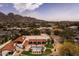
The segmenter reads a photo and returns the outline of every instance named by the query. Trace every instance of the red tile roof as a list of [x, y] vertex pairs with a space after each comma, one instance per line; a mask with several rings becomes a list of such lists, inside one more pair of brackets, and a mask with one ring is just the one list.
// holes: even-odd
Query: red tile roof
[[6, 45], [1, 49], [0, 50], [2, 51], [7, 50], [12, 51], [15, 47], [14, 48], [14, 43], [18, 41], [23, 42], [25, 40], [21, 37], [17, 38], [16, 40], [12, 41]]
[[13, 42], [11, 42], [9, 43], [2, 48], [1, 51], [7, 50], [12, 51], [14, 49], [14, 45]]
[[14, 42], [19, 42], [17, 41], [22, 42], [25, 40], [23, 36], [20, 36], [22, 37], [18, 37], [15, 41], [14, 39]]

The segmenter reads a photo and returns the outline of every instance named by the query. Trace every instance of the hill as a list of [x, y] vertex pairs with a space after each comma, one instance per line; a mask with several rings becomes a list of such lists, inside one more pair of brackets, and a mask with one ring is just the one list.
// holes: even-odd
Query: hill
[[44, 22], [44, 20], [40, 20], [35, 18], [25, 16], [24, 18], [23, 16], [12, 13], [7, 14], [7, 15], [1, 12], [0, 13], [0, 22], [11, 22], [9, 23], [14, 22]]

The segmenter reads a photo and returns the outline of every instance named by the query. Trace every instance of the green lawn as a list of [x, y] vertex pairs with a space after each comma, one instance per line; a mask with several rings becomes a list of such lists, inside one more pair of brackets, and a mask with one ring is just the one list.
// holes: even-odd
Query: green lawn
[[46, 50], [45, 54], [49, 54], [52, 53], [51, 49], [46, 49]]
[[[32, 52], [28, 51], [23, 51], [22, 53], [23, 55], [32, 56], [44, 56], [49, 55], [45, 53], [43, 54], [32, 54]], [[48, 50], [47, 52], [49, 53]]]
[[32, 52], [28, 51], [23, 51], [22, 53], [23, 55], [32, 56], [44, 56], [44, 54], [32, 54]]
[[53, 45], [50, 43], [49, 42], [46, 46], [46, 48], [51, 48], [49, 49], [53, 48]]

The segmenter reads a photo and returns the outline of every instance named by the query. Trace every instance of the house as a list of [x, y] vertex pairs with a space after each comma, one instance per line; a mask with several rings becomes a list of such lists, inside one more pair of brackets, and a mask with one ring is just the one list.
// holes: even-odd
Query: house
[[76, 35], [76, 36], [72, 38], [74, 40], [75, 44], [79, 45], [79, 35]]
[[[44, 49], [46, 44], [47, 40], [51, 38], [49, 36], [45, 34], [40, 34], [42, 35], [35, 35], [23, 36], [19, 37], [13, 41], [12, 41], [6, 45], [1, 49], [0, 50], [2, 51], [2, 55], [7, 55], [9, 52], [22, 51], [30, 51], [31, 49], [33, 55], [34, 54], [42, 54], [44, 50], [45, 51], [45, 49]], [[5, 53], [6, 51], [6, 54]]]
[[67, 28], [71, 29], [76, 30], [78, 29], [78, 26], [71, 26]]
[[11, 42], [7, 44], [2, 48], [0, 50], [0, 54], [1, 52], [3, 56], [7, 55], [8, 53], [13, 52], [15, 51], [15, 47], [12, 45], [15, 43]]
[[[48, 39], [50, 39], [50, 37], [49, 36], [45, 34], [41, 34], [41, 35], [28, 36], [25, 36], [25, 40], [27, 41], [27, 45], [29, 45], [32, 52], [32, 54], [42, 54], [42, 53], [44, 50], [44, 48], [46, 44]], [[25, 48], [26, 48], [26, 47], [25, 46]]]

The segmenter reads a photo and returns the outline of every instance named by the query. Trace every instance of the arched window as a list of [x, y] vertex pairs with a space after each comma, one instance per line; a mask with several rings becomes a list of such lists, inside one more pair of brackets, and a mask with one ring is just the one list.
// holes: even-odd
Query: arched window
[[34, 44], [37, 44], [37, 42], [34, 42]]
[[29, 44], [32, 44], [32, 42], [29, 42]]
[[41, 44], [41, 42], [38, 42], [38, 44]]
[[42, 42], [42, 44], [46, 44], [46, 42]]

